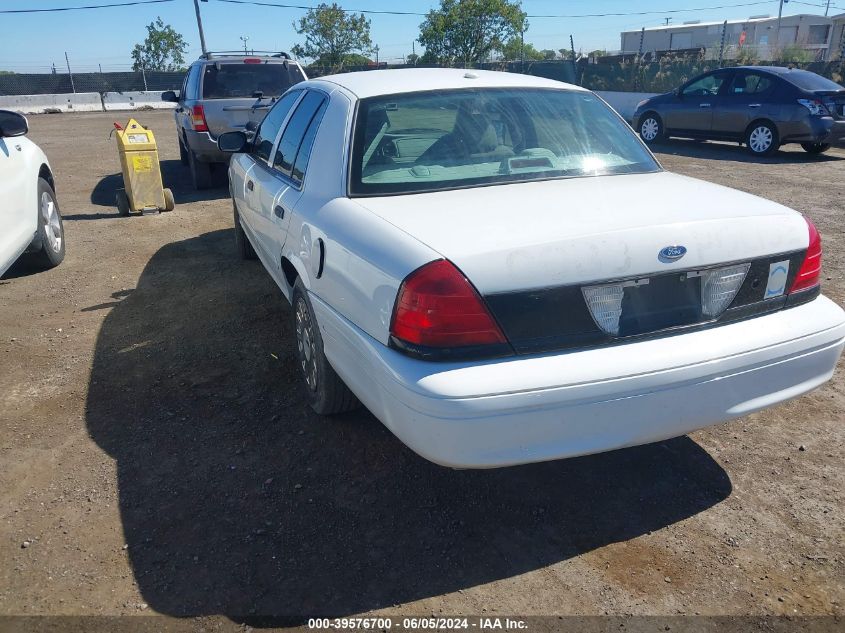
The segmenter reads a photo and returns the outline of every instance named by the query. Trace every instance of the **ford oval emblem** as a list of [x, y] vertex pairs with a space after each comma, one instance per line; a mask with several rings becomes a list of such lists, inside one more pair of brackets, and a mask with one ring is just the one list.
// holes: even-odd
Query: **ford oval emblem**
[[679, 245], [674, 245], [672, 246], [667, 246], [660, 250], [658, 258], [661, 262], [668, 263], [676, 261], [683, 257], [687, 251], [686, 247]]

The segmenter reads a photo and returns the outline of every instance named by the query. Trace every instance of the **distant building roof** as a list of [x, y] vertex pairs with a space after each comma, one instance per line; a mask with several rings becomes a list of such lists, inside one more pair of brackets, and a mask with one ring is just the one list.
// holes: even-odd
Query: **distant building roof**
[[[690, 29], [709, 26], [720, 26], [726, 21], [722, 21], [700, 22], [664, 25], [652, 27], [646, 27], [644, 31], [661, 31], [679, 29]], [[751, 18], [727, 20], [727, 25], [756, 23], [768, 21], [776, 21], [778, 17], [770, 17], [756, 16]], [[783, 19], [794, 18], [798, 17], [805, 18], [815, 18], [824, 21], [828, 21], [842, 17], [845, 17], [845, 13], [840, 15], [828, 17], [811, 14], [799, 14], [788, 16], [783, 16]], [[631, 30], [623, 31], [623, 33], [639, 33], [642, 29]]]

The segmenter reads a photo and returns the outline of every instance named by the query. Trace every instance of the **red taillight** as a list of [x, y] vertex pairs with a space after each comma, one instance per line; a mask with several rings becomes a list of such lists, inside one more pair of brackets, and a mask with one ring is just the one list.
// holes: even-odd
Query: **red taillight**
[[453, 264], [445, 260], [437, 260], [416, 270], [405, 279], [399, 290], [392, 318], [391, 333], [396, 339], [415, 345], [431, 347], [459, 347], [506, 343], [504, 336], [475, 289]]
[[259, 64], [263, 62], [260, 58], [248, 57], [243, 59], [243, 63], [248, 64]]
[[812, 288], [820, 283], [820, 279], [822, 262], [822, 248], [820, 236], [816, 228], [810, 220], [805, 218], [809, 229], [809, 245], [802, 264], [800, 268], [789, 292], [792, 293]]
[[204, 113], [204, 107], [201, 105], [195, 105], [192, 109], [191, 120], [194, 131], [204, 132], [208, 130], [207, 124]]

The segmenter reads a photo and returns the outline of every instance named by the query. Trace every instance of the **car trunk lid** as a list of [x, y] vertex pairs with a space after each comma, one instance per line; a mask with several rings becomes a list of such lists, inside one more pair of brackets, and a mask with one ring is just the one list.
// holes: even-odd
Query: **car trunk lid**
[[[414, 195], [359, 199], [368, 209], [412, 235], [454, 263], [480, 291], [517, 351], [551, 349], [642, 334], [717, 319], [735, 296], [762, 301], [773, 265], [782, 264], [789, 280], [795, 276], [808, 242], [806, 223], [798, 213], [774, 203], [719, 186], [665, 172], [649, 174], [592, 177], [486, 187]], [[602, 327], [602, 319], [616, 309], [617, 331]], [[714, 294], [729, 292], [722, 306]], [[785, 288], [769, 298], [785, 300]], [[705, 292], [716, 308], [704, 306]]]

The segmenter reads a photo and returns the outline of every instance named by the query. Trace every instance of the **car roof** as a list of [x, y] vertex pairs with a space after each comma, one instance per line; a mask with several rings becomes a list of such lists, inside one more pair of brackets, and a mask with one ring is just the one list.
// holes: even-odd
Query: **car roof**
[[587, 92], [584, 88], [570, 84], [540, 77], [516, 73], [462, 69], [428, 68], [373, 70], [332, 75], [315, 78], [315, 82], [328, 82], [341, 86], [359, 98], [366, 98], [374, 96], [426, 91], [471, 88], [522, 87], [567, 89]]

